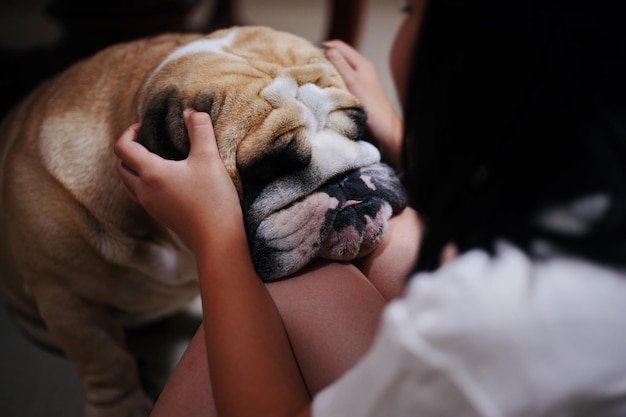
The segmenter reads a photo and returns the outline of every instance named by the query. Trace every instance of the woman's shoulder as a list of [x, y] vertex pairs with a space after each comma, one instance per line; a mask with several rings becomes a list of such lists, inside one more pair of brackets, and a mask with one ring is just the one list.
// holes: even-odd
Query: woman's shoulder
[[626, 268], [617, 268], [589, 261], [582, 258], [554, 252], [547, 256], [532, 256], [512, 244], [505, 242], [499, 242], [493, 255], [483, 250], [472, 250], [449, 262], [433, 273], [418, 274], [410, 281], [405, 298], [406, 303], [421, 308], [430, 303], [424, 303], [425, 299], [442, 303], [446, 300], [455, 302], [446, 307], [467, 305], [477, 309], [483, 308], [496, 308], [501, 311], [521, 308], [526, 316], [529, 311], [540, 311], [545, 309], [552, 315], [558, 315], [559, 311], [574, 307], [578, 312], [587, 314], [594, 310], [618, 308], [626, 312], [626, 304], [609, 302], [623, 300], [626, 295]]
[[520, 334], [525, 330], [534, 334], [536, 329], [561, 329], [565, 327], [573, 332], [582, 330], [588, 325], [591, 330], [599, 321], [625, 327], [626, 322], [620, 319], [626, 316], [626, 269], [618, 269], [570, 256], [559, 254], [541, 258], [532, 257], [520, 249], [506, 242], [499, 242], [493, 255], [483, 250], [472, 250], [443, 266], [435, 272], [418, 274], [410, 281], [405, 295], [396, 308], [403, 309], [412, 323], [419, 327], [421, 335], [446, 330], [462, 333], [506, 333], [508, 329], [515, 328], [515, 333]]
[[[539, 408], [566, 402], [572, 393], [589, 395], [617, 390], [620, 384], [626, 386], [626, 363], [622, 360], [626, 345], [626, 271], [563, 255], [556, 255], [543, 259], [535, 259], [511, 244], [500, 242], [493, 256], [482, 250], [471, 250], [432, 273], [416, 275], [411, 281], [404, 297], [391, 305], [385, 318], [387, 328], [394, 327], [404, 334], [403, 339], [419, 355], [436, 353], [437, 359], [453, 365], [454, 372], [464, 375], [460, 380], [469, 381], [502, 409], [519, 410], [524, 408], [529, 395], [533, 397], [532, 406]], [[531, 416], [537, 409], [524, 411]]]

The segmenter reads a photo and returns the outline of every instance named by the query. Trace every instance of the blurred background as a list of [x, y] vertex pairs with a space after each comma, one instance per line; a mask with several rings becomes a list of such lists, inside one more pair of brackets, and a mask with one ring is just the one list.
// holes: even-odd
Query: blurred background
[[105, 1], [65, 0], [0, 0], [0, 109], [1, 116], [20, 98], [42, 80], [60, 71], [78, 59], [88, 56], [110, 44], [165, 32], [207, 32], [236, 24], [265, 25], [295, 33], [317, 43], [328, 38], [341, 38], [356, 47], [375, 63], [394, 100], [395, 94], [388, 71], [388, 51], [401, 17], [402, 0], [109, 0]]
[[[0, 0], [0, 115], [4, 114], [38, 83], [62, 70], [77, 60], [113, 43], [164, 32], [205, 32], [235, 24], [265, 25], [297, 34], [317, 43], [329, 38], [341, 38], [352, 44], [374, 63], [392, 100], [399, 109], [388, 67], [389, 49], [401, 19], [402, 0], [109, 0], [101, 2], [91, 0]], [[4, 305], [0, 300], [0, 417], [80, 416], [83, 400], [78, 380], [68, 362], [59, 353], [45, 350], [23, 336], [12, 322]], [[158, 383], [175, 364], [186, 345], [188, 338], [197, 328], [197, 305], [193, 313], [185, 313], [133, 332], [128, 336], [132, 346], [143, 355], [146, 362], [141, 364], [149, 378]]]

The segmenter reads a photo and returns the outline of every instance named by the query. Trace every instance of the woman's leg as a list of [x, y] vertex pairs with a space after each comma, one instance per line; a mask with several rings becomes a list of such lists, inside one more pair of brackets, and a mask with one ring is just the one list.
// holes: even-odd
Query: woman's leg
[[381, 313], [388, 300], [400, 295], [405, 282], [415, 263], [422, 234], [422, 226], [415, 211], [409, 207], [389, 221], [388, 230], [382, 243], [373, 253], [351, 264], [335, 263], [313, 263], [306, 269], [287, 280], [267, 285], [281, 314], [304, 378], [310, 392], [314, 394], [336, 379], [355, 364], [368, 349], [375, 335]]
[[[271, 284], [267, 286], [281, 314], [305, 381], [313, 395], [334, 380], [353, 365], [367, 350], [375, 334], [379, 318], [386, 301], [361, 272], [350, 263], [314, 263], [293, 278]], [[163, 390], [153, 409], [152, 416], [215, 416], [202, 326], [200, 327]]]
[[280, 312], [304, 379], [309, 391], [313, 395], [337, 378], [354, 364], [368, 349], [376, 332], [381, 313], [387, 302], [366, 277], [353, 264], [336, 262], [330, 263], [314, 262], [311, 266], [301, 273], [287, 280], [271, 284], [267, 286]]
[[416, 262], [423, 231], [423, 226], [414, 209], [406, 208], [399, 214], [390, 219], [387, 232], [382, 242], [374, 252], [367, 256], [353, 262], [388, 301], [402, 293], [407, 276], [411, 273]]
[[[421, 227], [413, 210], [407, 209], [391, 220], [386, 238], [380, 248], [354, 265], [350, 263], [316, 261], [289, 279], [266, 285], [280, 312], [305, 381], [312, 396], [339, 377], [362, 357], [369, 347], [376, 333], [380, 316], [388, 299], [400, 293], [407, 274], [412, 268], [419, 244]], [[215, 411], [212, 396], [203, 330], [201, 326], [170, 378], [155, 406], [152, 416], [215, 416]]]

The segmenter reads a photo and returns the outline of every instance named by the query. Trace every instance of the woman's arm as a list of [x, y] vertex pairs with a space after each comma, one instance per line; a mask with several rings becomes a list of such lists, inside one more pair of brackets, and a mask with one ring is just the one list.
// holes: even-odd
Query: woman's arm
[[197, 250], [207, 354], [216, 406], [219, 416], [291, 416], [306, 406], [310, 400], [292, 351], [282, 320], [274, 303], [255, 271], [249, 255], [245, 234], [233, 234], [214, 239], [209, 238]]
[[216, 408], [220, 416], [293, 416], [307, 409], [310, 399], [292, 351], [283, 323], [275, 305], [254, 269], [249, 253], [238, 196], [219, 156], [210, 119], [207, 114], [185, 111], [191, 146], [189, 157], [183, 161], [168, 161], [151, 153], [135, 141], [137, 126], [129, 128], [116, 144], [115, 151], [121, 161], [118, 165], [118, 170], [127, 189], [154, 217], [177, 233], [190, 244], [197, 257], [204, 318], [203, 325], [206, 341], [206, 348]]

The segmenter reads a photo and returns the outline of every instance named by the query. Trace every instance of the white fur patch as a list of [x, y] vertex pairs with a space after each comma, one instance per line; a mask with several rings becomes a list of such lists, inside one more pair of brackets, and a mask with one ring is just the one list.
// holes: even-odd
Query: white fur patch
[[326, 125], [326, 120], [331, 111], [335, 110], [336, 106], [328, 93], [316, 85], [311, 83], [307, 83], [299, 87], [296, 98], [298, 102], [308, 113], [312, 117], [307, 117], [307, 120], [311, 120], [312, 124], [311, 128], [315, 129], [319, 129]]
[[218, 53], [225, 54], [243, 60], [241, 57], [228, 53], [223, 50], [224, 46], [228, 46], [232, 44], [237, 34], [237, 28], [228, 33], [225, 37], [221, 38], [206, 39], [196, 40], [177, 49], [164, 59], [152, 73], [148, 79], [148, 82], [169, 63], [180, 58], [191, 54], [202, 53]]
[[310, 131], [314, 132], [325, 126], [327, 117], [331, 111], [335, 110], [335, 105], [330, 95], [325, 91], [313, 83], [308, 83], [298, 86], [292, 78], [288, 77], [276, 77], [261, 93], [261, 97], [265, 98], [274, 108], [278, 108], [290, 102], [295, 102], [303, 110], [304, 123]]
[[324, 130], [315, 135], [311, 138], [312, 152], [312, 164], [322, 172], [330, 176], [343, 172], [347, 170], [370, 165], [380, 161], [380, 154], [374, 145], [364, 141], [353, 141], [333, 131], [328, 130]]
[[298, 91], [298, 87], [295, 81], [289, 77], [277, 77], [266, 87], [261, 91], [260, 96], [268, 101], [273, 108], [277, 108], [283, 105], [290, 100], [295, 100]]

